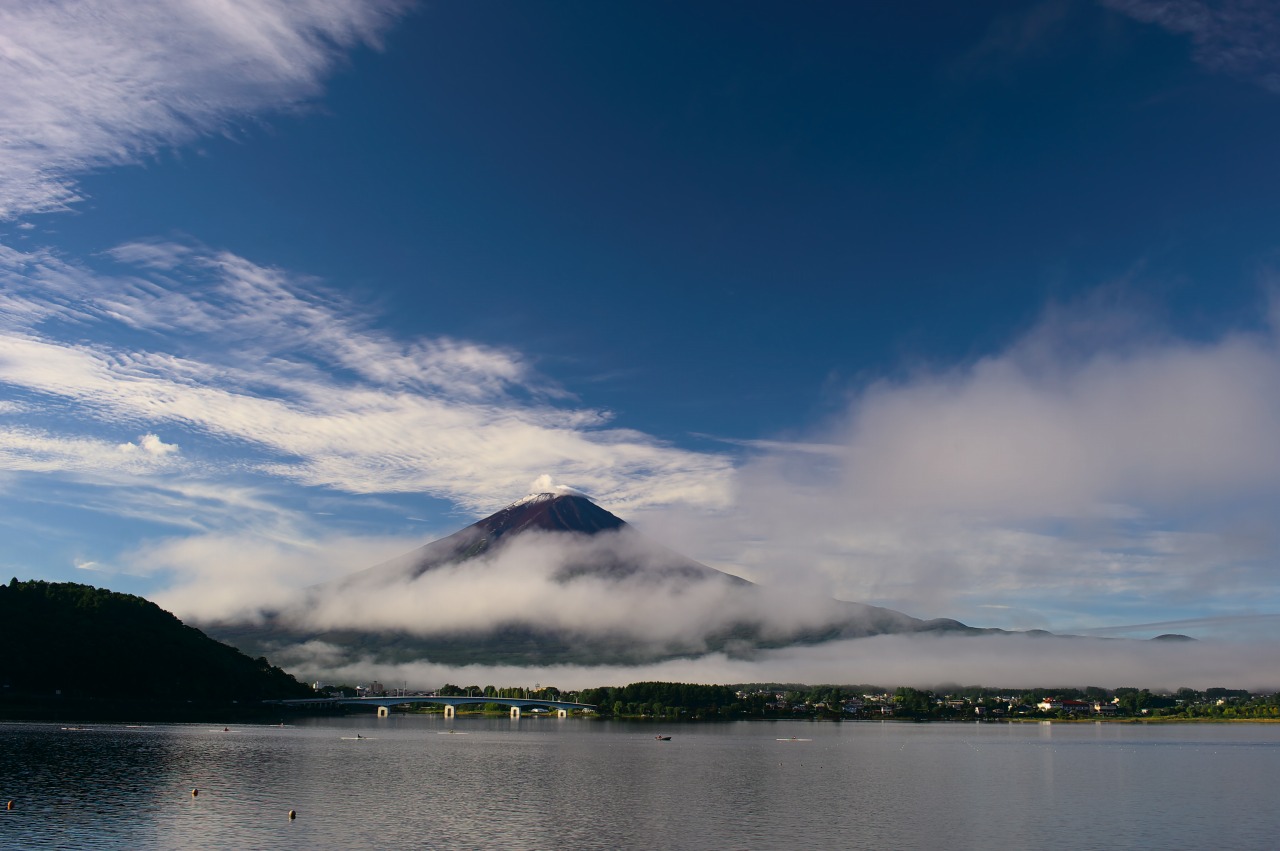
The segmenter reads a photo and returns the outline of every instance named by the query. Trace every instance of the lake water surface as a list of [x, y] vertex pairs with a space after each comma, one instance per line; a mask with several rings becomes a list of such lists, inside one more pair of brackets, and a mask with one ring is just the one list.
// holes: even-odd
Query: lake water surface
[[1274, 848], [1280, 845], [1280, 725], [960, 724], [761, 722], [668, 726], [576, 719], [407, 716], [297, 720], [292, 726], [157, 725], [138, 729], [117, 725], [0, 724], [0, 849], [514, 849], [1013, 848]]

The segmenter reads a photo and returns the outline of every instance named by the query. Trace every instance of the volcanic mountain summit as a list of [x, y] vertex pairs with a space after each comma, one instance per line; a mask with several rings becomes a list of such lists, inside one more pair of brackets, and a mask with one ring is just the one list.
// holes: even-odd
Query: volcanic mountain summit
[[627, 525], [623, 520], [596, 505], [585, 496], [574, 494], [539, 493], [527, 496], [473, 525], [484, 529], [496, 539], [506, 534], [533, 528], [550, 531], [576, 532], [589, 534], [621, 528]]
[[[746, 580], [714, 569], [643, 540], [626, 522], [579, 494], [538, 493], [530, 495], [461, 530], [390, 561], [340, 580], [337, 587], [347, 590], [363, 585], [410, 581], [431, 570], [489, 556], [496, 557], [502, 550], [518, 541], [540, 536], [570, 544], [552, 577], [562, 581], [586, 575], [616, 579], [641, 576], [652, 581], [679, 576], [689, 580], [718, 580], [747, 585]], [[602, 536], [601, 542], [630, 544], [624, 553], [613, 546], [580, 546], [593, 536]]]
[[206, 631], [245, 650], [297, 665], [323, 655], [330, 667], [353, 664], [423, 662], [454, 664], [636, 664], [717, 652], [748, 656], [761, 649], [881, 634], [937, 631], [980, 632], [951, 619], [921, 620], [890, 609], [824, 598], [798, 598], [707, 566], [651, 542], [619, 518], [578, 493], [530, 495], [461, 530], [382, 564], [306, 590], [296, 604], [259, 615], [253, 623], [206, 624]]

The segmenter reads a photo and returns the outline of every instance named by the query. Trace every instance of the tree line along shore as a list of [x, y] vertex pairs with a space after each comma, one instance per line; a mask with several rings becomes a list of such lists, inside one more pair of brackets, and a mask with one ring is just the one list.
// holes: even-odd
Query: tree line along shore
[[[593, 715], [604, 718], [648, 719], [659, 721], [694, 721], [751, 719], [1001, 721], [1071, 720], [1181, 721], [1280, 720], [1280, 693], [1256, 694], [1240, 689], [1210, 688], [1202, 691], [1186, 688], [1167, 694], [1143, 688], [1059, 688], [1005, 689], [976, 686], [935, 691], [904, 687], [886, 689], [871, 685], [740, 684], [736, 685], [709, 685], [669, 682], [637, 682], [625, 686], [563, 691], [553, 686], [528, 688], [446, 684], [430, 693], [437, 695], [567, 701], [594, 705]], [[509, 707], [497, 702], [458, 707], [457, 712], [505, 714]], [[322, 689], [335, 696], [370, 695], [367, 687], [331, 686]], [[443, 707], [419, 704], [413, 712], [443, 712]]]

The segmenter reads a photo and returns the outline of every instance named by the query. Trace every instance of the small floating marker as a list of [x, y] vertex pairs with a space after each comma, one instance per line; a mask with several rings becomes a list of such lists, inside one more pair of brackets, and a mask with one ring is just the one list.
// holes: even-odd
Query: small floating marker
[[199, 793], [198, 788], [193, 788], [191, 791], [191, 795], [193, 798], [198, 796]]
[[13, 810], [14, 808], [14, 801], [10, 799], [7, 803], [7, 810]]
[[290, 810], [288, 814], [288, 820], [295, 820], [297, 815], [295, 810]]

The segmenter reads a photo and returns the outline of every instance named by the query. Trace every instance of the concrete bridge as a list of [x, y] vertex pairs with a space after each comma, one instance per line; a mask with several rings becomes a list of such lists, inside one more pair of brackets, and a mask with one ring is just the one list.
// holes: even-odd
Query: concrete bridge
[[267, 704], [291, 706], [373, 706], [377, 708], [377, 717], [388, 717], [390, 707], [407, 704], [430, 703], [443, 705], [445, 718], [454, 718], [458, 706], [494, 703], [509, 706], [511, 719], [520, 719], [522, 709], [545, 708], [556, 710], [558, 717], [565, 718], [571, 709], [596, 710], [596, 705], [544, 699], [492, 697], [480, 696], [403, 695], [397, 696], [289, 699], [263, 701]]

